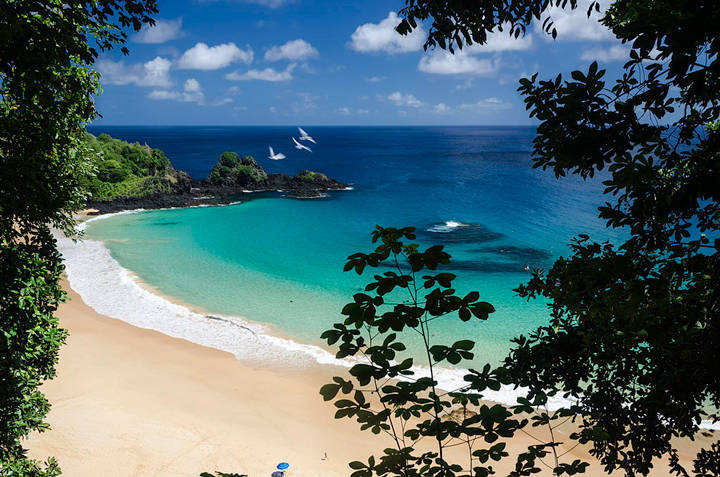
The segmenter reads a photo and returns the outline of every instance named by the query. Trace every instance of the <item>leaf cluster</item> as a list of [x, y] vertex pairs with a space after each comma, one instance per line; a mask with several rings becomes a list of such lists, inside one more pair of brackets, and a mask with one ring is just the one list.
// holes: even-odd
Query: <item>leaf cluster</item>
[[[534, 167], [553, 170], [557, 177], [574, 174], [590, 178], [604, 169], [605, 193], [612, 197], [598, 212], [610, 227], [624, 227], [629, 237], [621, 244], [599, 244], [582, 234], [572, 243], [572, 255], [517, 289], [522, 296], [550, 299], [551, 322], [529, 335], [518, 337], [506, 363], [518, 384], [529, 386], [538, 395], [553, 389], [578, 398], [586, 415], [577, 439], [591, 444], [608, 472], [620, 468], [629, 473], [649, 474], [657, 457], [669, 454], [674, 472], [686, 476], [671, 441], [674, 437], [694, 437], [702, 419], [718, 420], [707, 408], [720, 405], [718, 358], [720, 284], [720, 139], [716, 125], [720, 110], [717, 54], [720, 48], [720, 4], [709, 1], [632, 1], [614, 2], [601, 21], [632, 48], [622, 76], [611, 84], [597, 62], [565, 79], [561, 75], [552, 80], [522, 79], [520, 87], [530, 114], [541, 121], [534, 144]], [[714, 452], [703, 451], [695, 467], [705, 469]]]
[[[440, 245], [421, 250], [418, 244], [405, 242], [415, 238], [414, 228], [377, 228], [372, 234], [372, 241], [379, 244], [372, 253], [357, 253], [348, 257], [344, 270], [361, 274], [368, 268], [378, 268], [384, 263], [394, 269], [377, 275], [341, 310], [346, 319], [321, 335], [328, 344], [337, 346], [336, 358], [351, 357], [358, 362], [349, 369], [350, 380], [339, 376], [321, 388], [320, 393], [326, 401], [334, 401], [337, 418], [353, 418], [361, 425], [361, 429], [391, 435], [396, 447], [386, 449], [380, 458], [370, 457], [367, 463], [352, 461], [353, 477], [381, 475], [424, 476], [489, 475], [494, 473], [491, 464], [509, 455], [502, 441], [528, 426], [548, 425], [551, 429], [563, 415], [545, 412], [530, 420], [525, 416], [537, 413], [537, 407], [547, 403], [538, 398], [534, 403], [522, 398], [517, 406], [489, 405], [481, 401], [483, 391], [511, 384], [507, 370], [486, 365], [480, 370], [470, 369], [464, 377], [466, 385], [454, 390], [440, 390], [435, 375], [438, 366], [458, 365], [473, 359], [474, 340], [468, 339], [443, 344], [432, 330], [438, 319], [457, 319], [459, 324], [472, 320], [486, 320], [495, 310], [491, 304], [480, 300], [479, 292], [471, 292], [463, 296], [457, 295], [453, 286], [456, 275], [437, 270], [450, 262], [450, 256]], [[540, 459], [548, 455], [541, 444], [517, 456], [515, 476], [528, 475], [539, 471]], [[464, 466], [446, 459], [446, 449], [457, 446], [467, 447], [467, 462]], [[560, 464], [556, 457], [555, 469], [558, 474], [582, 472], [586, 463]], [[402, 338], [412, 334], [419, 336], [422, 346], [418, 360], [418, 350], [410, 352]]]
[[[434, 0], [405, 0], [406, 6], [398, 12], [403, 21], [395, 28], [397, 32], [403, 35], [407, 35], [417, 28], [420, 22], [431, 22], [424, 49], [439, 47], [454, 53], [455, 49], [474, 44], [482, 45], [487, 43], [489, 34], [508, 31], [509, 36], [516, 38], [525, 34], [531, 22], [543, 20], [543, 30], [555, 39], [557, 34], [552, 17], [544, 14], [549, 7], [576, 9], [578, 5], [577, 0], [516, 0], [512, 1]], [[599, 10], [599, 3], [593, 0], [588, 7], [588, 15]]]
[[[31, 431], [43, 431], [49, 427], [43, 422], [50, 405], [38, 388], [42, 381], [53, 377], [58, 348], [66, 337], [51, 314], [65, 297], [60, 287], [61, 259], [48, 226], [52, 226], [69, 235], [75, 233], [72, 212], [84, 206], [87, 196], [84, 182], [92, 171], [91, 151], [85, 142], [84, 126], [98, 116], [92, 96], [100, 92], [99, 76], [91, 67], [100, 53], [118, 46], [125, 52], [126, 27], [137, 31], [145, 24], [154, 24], [150, 16], [158, 12], [156, 0], [84, 0], [68, 2], [56, 0], [15, 0], [0, 2], [0, 172], [0, 359], [0, 476], [48, 476], [60, 474], [55, 459], [48, 459], [44, 467], [36, 461], [28, 460], [20, 443]], [[104, 173], [116, 179], [123, 174], [122, 163], [108, 165]]]
[[111, 137], [104, 133], [96, 137], [86, 133], [84, 144], [88, 151], [88, 155], [94, 174], [89, 175], [81, 182], [90, 194], [89, 200], [98, 201], [153, 195], [159, 192], [169, 192], [172, 188], [175, 172], [169, 161], [161, 150], [137, 143], [131, 144]]
[[[60, 256], [49, 230], [45, 228], [35, 236], [19, 242], [0, 241], [0, 309], [0, 475], [32, 475], [40, 471], [39, 463], [25, 460], [20, 441], [33, 431], [43, 431], [49, 428], [43, 420], [50, 406], [43, 394], [37, 389], [41, 381], [54, 378], [59, 346], [65, 341], [66, 331], [58, 328], [58, 322], [53, 313], [66, 296], [59, 283], [63, 268]], [[52, 464], [47, 468], [47, 475], [55, 475]], [[22, 473], [17, 469], [24, 469], [29, 473]]]

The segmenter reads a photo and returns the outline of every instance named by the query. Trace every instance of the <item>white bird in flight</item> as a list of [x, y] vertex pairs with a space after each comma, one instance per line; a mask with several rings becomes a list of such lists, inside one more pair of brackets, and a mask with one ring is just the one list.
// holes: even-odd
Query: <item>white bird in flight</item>
[[299, 130], [301, 134], [300, 140], [307, 140], [315, 144], [316, 144], [316, 141], [312, 140], [314, 139], [308, 135], [303, 129], [298, 127]]
[[297, 149], [304, 149], [312, 153], [312, 150], [308, 147], [301, 144], [293, 137], [292, 138], [293, 140]]
[[270, 154], [269, 159], [275, 160], [279, 160], [287, 158], [286, 157], [284, 154], [280, 153], [275, 154], [275, 153], [272, 147], [269, 147], [269, 150]]

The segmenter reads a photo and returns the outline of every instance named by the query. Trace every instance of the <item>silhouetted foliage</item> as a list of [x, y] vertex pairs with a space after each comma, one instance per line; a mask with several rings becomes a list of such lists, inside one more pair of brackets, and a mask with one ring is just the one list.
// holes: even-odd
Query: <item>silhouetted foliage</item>
[[[76, 1], [70, 2], [30, 0], [0, 2], [0, 157], [0, 316], [2, 334], [0, 338], [0, 476], [50, 476], [59, 474], [59, 467], [52, 457], [43, 467], [39, 462], [27, 459], [21, 442], [30, 432], [48, 429], [43, 420], [50, 406], [38, 388], [42, 381], [53, 377], [58, 350], [65, 337], [52, 314], [65, 295], [59, 284], [63, 267], [48, 225], [54, 225], [64, 232], [72, 234], [74, 223], [71, 213], [83, 205], [86, 197], [81, 183], [90, 171], [89, 154], [83, 142], [85, 124], [97, 116], [92, 96], [99, 92], [99, 75], [90, 68], [100, 52], [123, 45], [128, 36], [120, 28], [129, 26], [138, 31], [143, 24], [153, 23], [149, 16], [157, 12], [156, 1], [120, 0]], [[105, 172], [114, 178], [123, 172], [112, 164]]]
[[[565, 79], [560, 75], [551, 80], [521, 79], [520, 90], [531, 116], [540, 120], [533, 150], [534, 167], [551, 168], [559, 179], [569, 173], [588, 178], [607, 168], [606, 193], [610, 196], [598, 215], [611, 227], [624, 227], [630, 237], [620, 244], [598, 243], [582, 234], [573, 241], [571, 256], [559, 259], [547, 272], [537, 271], [530, 282], [516, 289], [525, 298], [543, 297], [549, 301], [550, 319], [547, 325], [516, 340], [500, 374], [506, 382], [529, 387], [528, 403], [543, 403], [549, 396], [562, 395], [578, 405], [556, 412], [580, 417], [580, 429], [571, 438], [590, 447], [608, 473], [619, 468], [628, 475], [649, 474], [657, 457], [668, 455], [672, 473], [688, 475], [671, 440], [675, 437], [694, 438], [703, 419], [719, 421], [708, 409], [720, 407], [720, 368], [719, 278], [720, 266], [720, 82], [720, 3], [709, 0], [616, 0], [602, 15], [602, 21], [621, 40], [632, 47], [621, 79], [609, 84], [597, 62]], [[453, 48], [487, 41], [487, 34], [503, 28], [518, 37], [532, 21], [540, 21], [549, 6], [577, 8], [575, 0], [521, 0], [506, 2], [447, 2], [407, 0], [398, 31], [406, 35], [421, 21], [433, 21], [425, 47]], [[356, 353], [364, 348], [355, 343], [363, 326], [375, 326], [375, 310], [363, 299], [366, 323], [354, 330], [344, 324], [326, 338], [343, 339], [342, 348]], [[718, 445], [700, 451], [691, 472], [701, 476], [718, 474]], [[377, 467], [374, 460], [355, 475], [417, 475], [401, 467]], [[453, 475], [456, 469], [432, 459], [416, 473], [424, 475]], [[514, 475], [530, 475], [535, 449], [531, 448], [524, 465], [519, 459]], [[381, 260], [373, 254], [351, 258], [361, 268]], [[556, 473], [581, 471], [580, 466], [559, 463]], [[403, 400], [429, 399], [412, 388]], [[551, 19], [543, 27], [555, 38]], [[600, 9], [592, 1], [588, 14]], [[360, 409], [357, 399], [348, 408]], [[430, 410], [438, 403], [430, 396]], [[488, 475], [481, 468], [472, 475]], [[405, 432], [393, 432], [401, 439]]]

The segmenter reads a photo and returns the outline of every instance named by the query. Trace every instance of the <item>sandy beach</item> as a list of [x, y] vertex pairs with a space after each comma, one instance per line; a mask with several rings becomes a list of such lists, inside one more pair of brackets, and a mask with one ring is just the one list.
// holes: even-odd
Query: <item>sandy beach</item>
[[[64, 282], [71, 299], [58, 310], [61, 326], [70, 330], [67, 344], [61, 350], [57, 378], [41, 386], [53, 405], [47, 420], [53, 429], [46, 433], [32, 435], [26, 444], [31, 457], [42, 460], [51, 455], [57, 458], [65, 475], [80, 477], [198, 476], [203, 471], [237, 472], [255, 476], [268, 476], [279, 462], [291, 462], [291, 476], [349, 476], [348, 462], [365, 458], [392, 444], [388, 438], [361, 431], [355, 422], [333, 419], [334, 407], [322, 401], [317, 391], [338, 369], [327, 367], [308, 372], [246, 367], [230, 354], [127, 324], [96, 313]], [[534, 442], [527, 435], [513, 439], [509, 447], [517, 449]], [[577, 448], [564, 457], [569, 460], [588, 457], [585, 449]], [[687, 458], [697, 444], [682, 443], [683, 454]], [[667, 468], [660, 463], [654, 475], [668, 475]], [[501, 472], [512, 464], [510, 458], [495, 468]], [[595, 465], [589, 475], [605, 475]]]

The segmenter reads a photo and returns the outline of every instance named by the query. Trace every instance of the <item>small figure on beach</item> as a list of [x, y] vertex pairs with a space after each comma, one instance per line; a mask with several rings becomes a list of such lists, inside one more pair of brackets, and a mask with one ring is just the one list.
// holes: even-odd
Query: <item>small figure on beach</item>
[[328, 456], [326, 451], [324, 454], [324, 457], [320, 460], [328, 460]]

